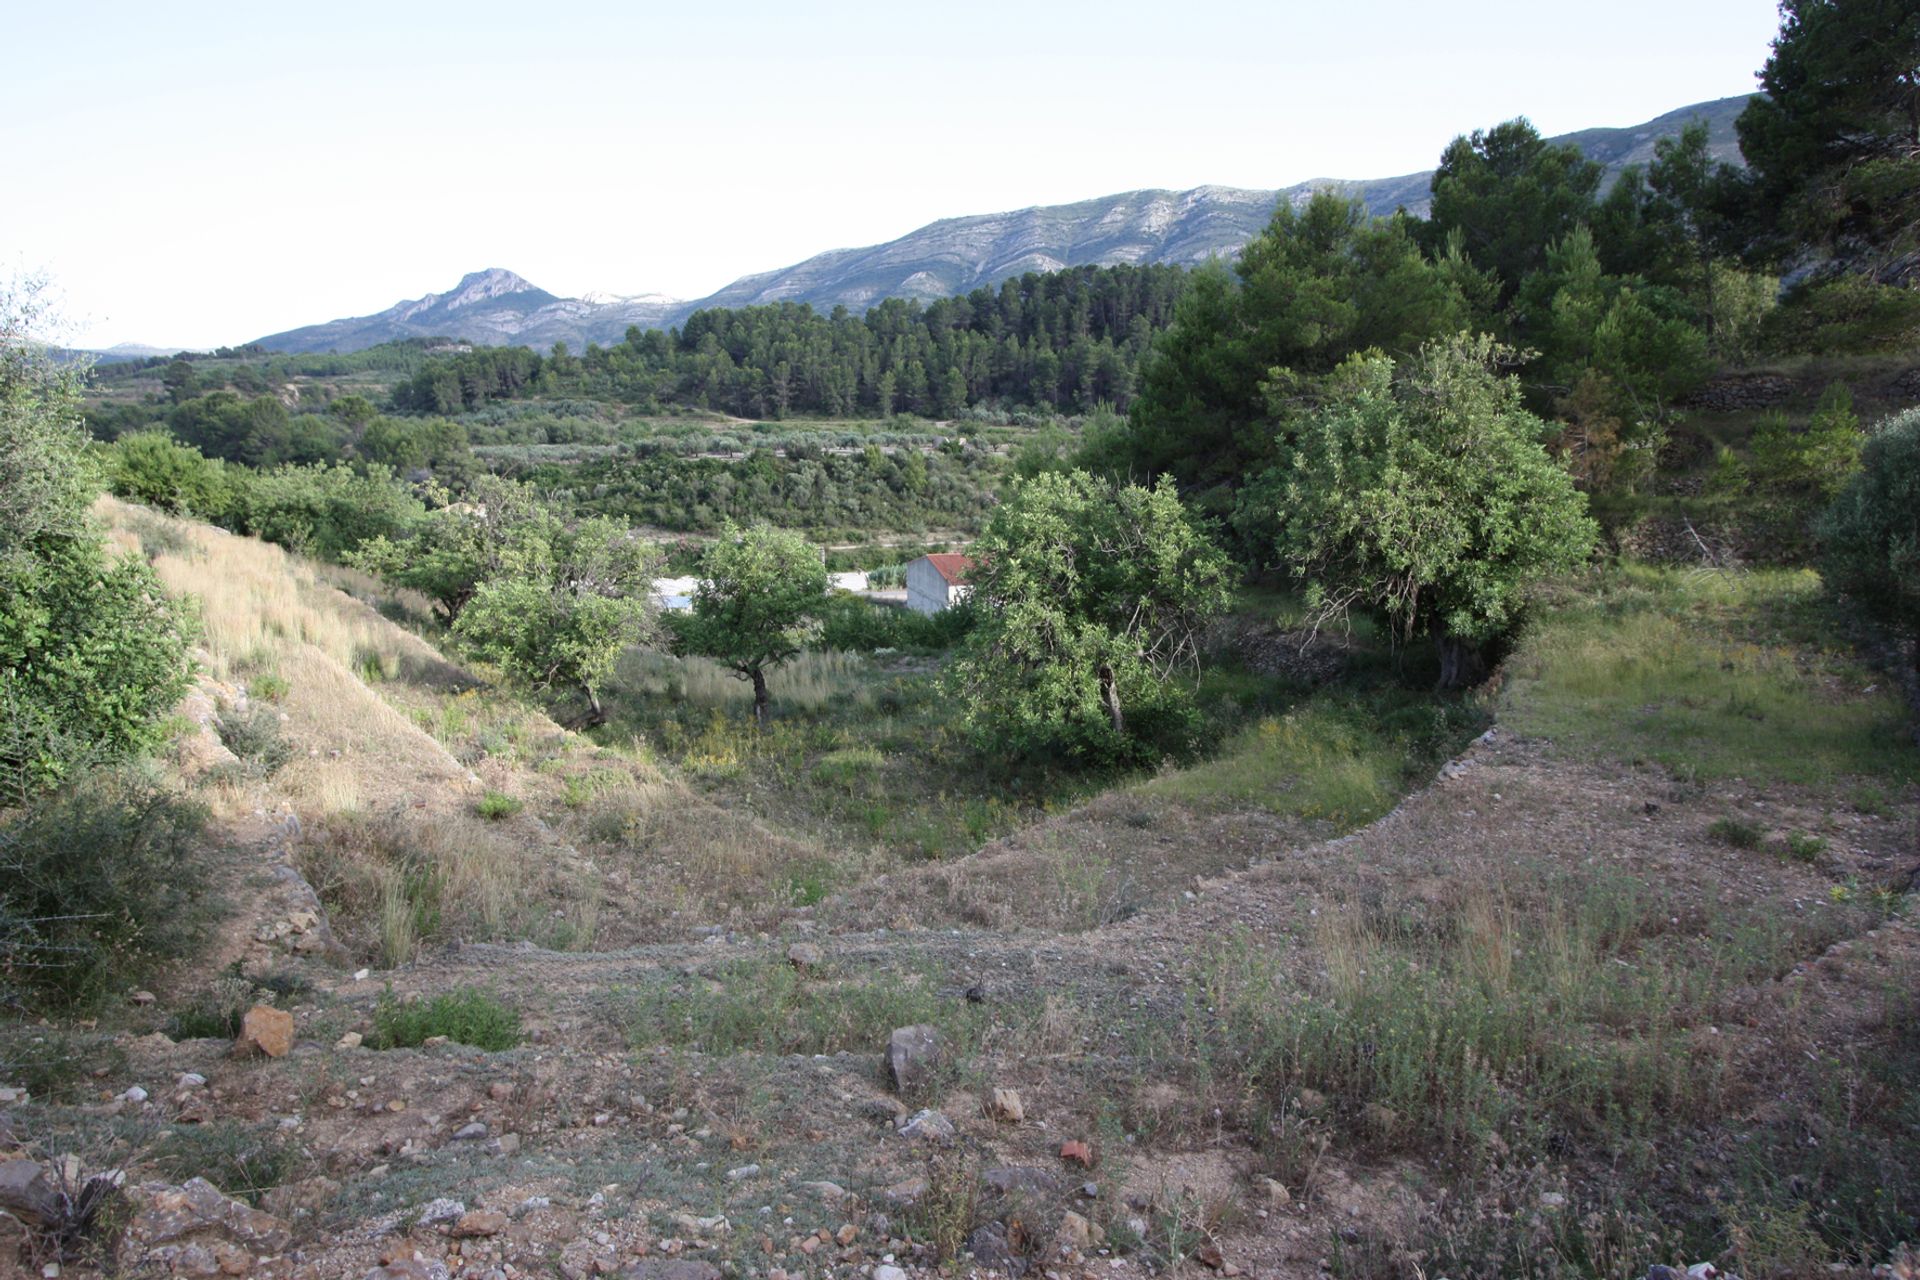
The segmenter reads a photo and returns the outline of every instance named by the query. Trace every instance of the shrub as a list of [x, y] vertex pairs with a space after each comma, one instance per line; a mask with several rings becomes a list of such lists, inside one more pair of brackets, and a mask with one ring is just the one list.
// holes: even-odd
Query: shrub
[[1765, 834], [1758, 825], [1743, 819], [1727, 816], [1716, 820], [1709, 828], [1709, 835], [1736, 848], [1752, 850], [1759, 847]]
[[229, 711], [218, 718], [216, 728], [221, 741], [252, 772], [259, 776], [271, 775], [287, 763], [294, 754], [294, 746], [283, 736], [280, 715], [269, 707], [257, 706], [245, 711]]
[[1827, 840], [1811, 833], [1793, 832], [1786, 836], [1786, 847], [1789, 854], [1797, 860], [1810, 863], [1815, 861], [1827, 848]]
[[829, 598], [821, 608], [822, 631], [818, 643], [822, 649], [870, 653], [882, 649], [929, 652], [945, 651], [963, 639], [973, 627], [976, 613], [964, 604], [932, 615], [879, 605], [852, 595], [839, 594]]
[[195, 846], [205, 813], [131, 773], [98, 773], [39, 800], [0, 825], [0, 998], [46, 1007], [81, 1006], [132, 983], [158, 961], [184, 954], [200, 937], [205, 915], [205, 873]]
[[1863, 449], [1860, 468], [1826, 513], [1817, 532], [1823, 548], [1821, 568], [1828, 583], [1885, 622], [1904, 632], [1920, 631], [1920, 407], [1893, 416], [1878, 427]]
[[511, 817], [521, 812], [524, 806], [521, 801], [502, 792], [490, 790], [484, 794], [476, 807], [478, 815], [490, 821], [500, 821]]
[[221, 1121], [209, 1125], [180, 1125], [168, 1131], [151, 1153], [158, 1172], [171, 1181], [181, 1182], [196, 1176], [203, 1177], [227, 1195], [257, 1206], [264, 1195], [288, 1180], [299, 1160], [298, 1150], [275, 1129], [246, 1126], [232, 1121]]
[[223, 463], [206, 457], [196, 449], [179, 443], [166, 433], [155, 431], [121, 437], [110, 453], [107, 471], [108, 486], [116, 495], [172, 513], [185, 513], [216, 521], [228, 517], [236, 491]]
[[389, 991], [383, 995], [374, 1012], [374, 1032], [370, 1047], [380, 1050], [418, 1046], [436, 1037], [494, 1052], [519, 1046], [522, 1038], [520, 1015], [490, 992], [476, 988], [464, 988], [423, 1000], [402, 1002]]

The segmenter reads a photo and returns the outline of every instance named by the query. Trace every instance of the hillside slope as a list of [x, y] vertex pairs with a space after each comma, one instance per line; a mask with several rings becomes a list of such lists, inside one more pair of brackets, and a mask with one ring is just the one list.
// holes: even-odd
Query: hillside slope
[[[1063, 205], [942, 219], [883, 245], [832, 250], [787, 267], [742, 277], [705, 298], [684, 302], [662, 296], [557, 298], [507, 270], [470, 273], [451, 291], [402, 302], [377, 314], [307, 326], [258, 339], [268, 349], [291, 352], [351, 351], [402, 338], [442, 336], [483, 343], [532, 346], [619, 342], [629, 327], [675, 326], [698, 309], [802, 301], [824, 312], [841, 305], [859, 313], [887, 298], [937, 299], [992, 285], [1026, 272], [1093, 264], [1197, 263], [1232, 255], [1266, 224], [1276, 204], [1329, 186], [1353, 191], [1376, 213], [1426, 212], [1431, 171], [1369, 180], [1315, 179], [1275, 191], [1206, 186], [1184, 191], [1139, 190]], [[1573, 144], [1605, 166], [1609, 182], [1628, 166], [1650, 162], [1655, 142], [1699, 118], [1708, 123], [1713, 154], [1724, 161], [1739, 160], [1733, 124], [1748, 98], [1740, 96], [1690, 105], [1632, 127], [1590, 129], [1552, 139]]]

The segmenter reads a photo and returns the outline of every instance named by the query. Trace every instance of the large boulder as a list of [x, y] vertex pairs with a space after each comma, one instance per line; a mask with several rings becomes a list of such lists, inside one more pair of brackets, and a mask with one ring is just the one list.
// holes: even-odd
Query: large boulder
[[934, 1027], [925, 1023], [893, 1030], [886, 1051], [887, 1066], [895, 1089], [902, 1093], [916, 1091], [929, 1083], [940, 1056], [939, 1038]]

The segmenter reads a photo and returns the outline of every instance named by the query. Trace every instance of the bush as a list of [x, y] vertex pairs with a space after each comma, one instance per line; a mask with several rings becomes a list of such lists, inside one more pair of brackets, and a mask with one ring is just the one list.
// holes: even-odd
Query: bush
[[1749, 850], [1758, 848], [1762, 842], [1764, 833], [1760, 827], [1747, 820], [1731, 817], [1722, 817], [1710, 825], [1709, 832], [1714, 838], [1734, 847]]
[[1761, 344], [1779, 354], [1845, 355], [1875, 350], [1893, 350], [1908, 345], [1920, 331], [1920, 290], [1883, 285], [1859, 276], [1847, 275], [1798, 288], [1760, 324]]
[[1822, 571], [1828, 583], [1885, 622], [1906, 633], [1920, 630], [1920, 407], [1902, 412], [1878, 426], [1863, 450], [1860, 470], [1838, 496], [1819, 525], [1818, 536], [1823, 546]]
[[155, 431], [122, 437], [111, 451], [107, 469], [108, 486], [116, 495], [172, 513], [183, 513], [217, 521], [227, 518], [236, 492], [223, 463], [207, 458], [191, 446], [181, 444], [166, 433]]
[[94, 774], [36, 802], [0, 825], [0, 1000], [50, 1008], [82, 1006], [138, 981], [156, 962], [185, 954], [200, 937], [205, 918], [205, 873], [195, 845], [205, 813], [133, 774]]
[[487, 991], [471, 987], [440, 994], [429, 1000], [402, 1002], [388, 990], [375, 1009], [372, 1048], [379, 1050], [420, 1046], [428, 1039], [437, 1037], [494, 1052], [519, 1046], [522, 1036], [519, 1013]]
[[220, 716], [215, 726], [221, 741], [252, 772], [259, 776], [271, 775], [291, 760], [295, 749], [282, 733], [280, 714], [268, 707], [259, 705], [244, 712], [230, 711]]
[[524, 806], [520, 800], [499, 791], [487, 791], [475, 808], [479, 816], [490, 821], [500, 821], [511, 817], [521, 812]]
[[821, 610], [822, 632], [817, 643], [822, 649], [869, 653], [881, 649], [926, 652], [939, 652], [953, 647], [972, 630], [976, 613], [965, 604], [931, 615], [877, 604], [850, 594], [837, 594], [827, 599]]

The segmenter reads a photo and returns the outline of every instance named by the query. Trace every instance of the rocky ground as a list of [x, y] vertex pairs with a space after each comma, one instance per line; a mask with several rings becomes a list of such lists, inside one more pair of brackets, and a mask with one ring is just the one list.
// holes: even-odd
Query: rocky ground
[[[1822, 797], [1674, 784], [1652, 774], [1572, 763], [1496, 731], [1390, 816], [1345, 839], [1306, 842], [1263, 815], [1164, 813], [1159, 829], [1071, 814], [1056, 821], [1146, 840], [1203, 838], [1224, 855], [1174, 901], [1089, 930], [1046, 929], [1016, 912], [1000, 928], [899, 928], [874, 922], [928, 898], [882, 885], [868, 899], [793, 912], [779, 929], [598, 953], [468, 945], [391, 973], [342, 970], [313, 899], [289, 876], [279, 833], [257, 831], [246, 882], [262, 887], [228, 937], [240, 972], [280, 974], [284, 997], [263, 988], [239, 1040], [168, 1038], [163, 1005], [141, 992], [83, 1096], [49, 1106], [13, 1087], [0, 1097], [0, 1196], [15, 1216], [0, 1220], [0, 1255], [24, 1274], [59, 1275], [58, 1226], [83, 1214], [89, 1178], [121, 1176], [128, 1192], [107, 1231], [122, 1269], [193, 1276], [408, 1278], [628, 1275], [649, 1280], [830, 1276], [893, 1280], [955, 1260], [968, 1272], [1119, 1277], [1173, 1262], [1226, 1275], [1317, 1276], [1344, 1239], [1393, 1231], [1424, 1195], [1417, 1173], [1361, 1149], [1325, 1149], [1307, 1176], [1278, 1166], [1200, 1084], [1147, 1062], [1143, 1038], [1190, 1007], [1204, 954], [1227, 937], [1314, 964], [1308, 945], [1318, 913], [1359, 900], [1417, 914], [1456, 899], [1464, 885], [1497, 881], [1517, 898], [1548, 891], [1560, 873], [1607, 870], [1656, 888], [1672, 905], [1674, 929], [1706, 929], [1737, 910], [1840, 919], [1834, 883], [1893, 885], [1916, 867], [1912, 807], [1849, 816], [1817, 865], [1726, 846], [1707, 827], [1731, 809], [1781, 829], [1811, 824]], [[1841, 926], [1740, 998], [1741, 1018], [1697, 1033], [1731, 1061], [1750, 1060], [1751, 1107], [1766, 1108], [1782, 1044], [1813, 1059], [1858, 1039], [1889, 976], [1920, 972], [1920, 936], [1897, 918], [1854, 933]], [[837, 1009], [910, 990], [925, 1027], [845, 1024], [867, 1040], [825, 1053], [781, 1052], [773, 1045], [714, 1055], [635, 1034], [634, 1001], [693, 1020], [705, 998], [763, 988]], [[526, 1043], [493, 1053], [453, 1043], [372, 1049], [377, 1004], [471, 986], [492, 990], [522, 1013]], [[190, 1129], [211, 1135], [209, 1179], [158, 1181], [140, 1159]], [[227, 1142], [265, 1133], [275, 1167], [252, 1204], [235, 1198]], [[956, 869], [989, 880], [1046, 833], [1027, 832]], [[1552, 1215], [1557, 1191], [1540, 1187], [1524, 1213]], [[81, 1248], [64, 1265], [76, 1275], [102, 1262]]]

